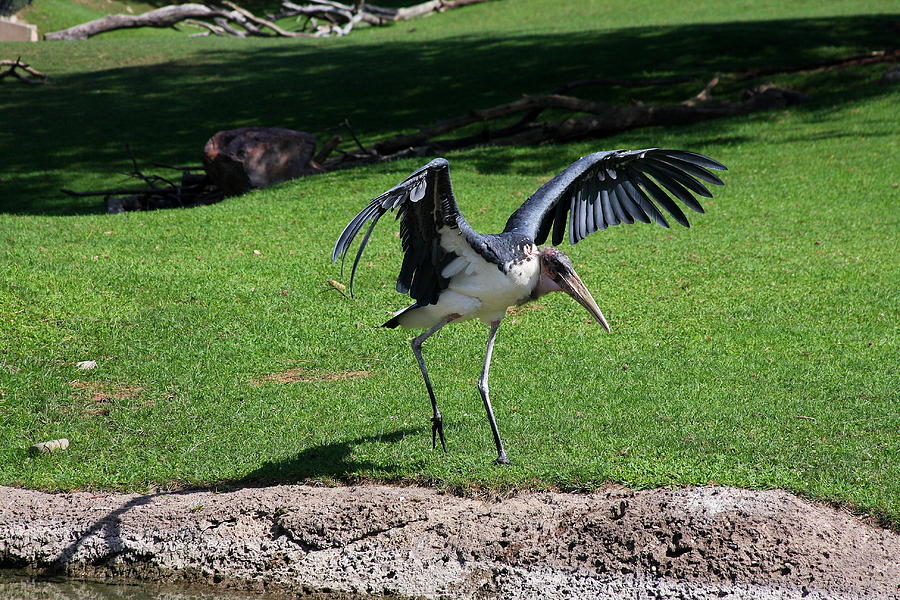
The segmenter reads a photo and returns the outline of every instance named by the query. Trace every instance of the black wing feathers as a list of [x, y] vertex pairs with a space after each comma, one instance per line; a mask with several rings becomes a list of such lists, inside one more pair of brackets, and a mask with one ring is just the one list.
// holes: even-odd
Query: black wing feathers
[[599, 152], [580, 158], [538, 189], [507, 221], [505, 232], [515, 232], [529, 237], [539, 244], [545, 242], [552, 228], [552, 243], [556, 245], [562, 242], [568, 220], [569, 240], [573, 245], [594, 231], [623, 223], [654, 222], [664, 227], [670, 226], [660, 207], [681, 225], [689, 226], [689, 221], [675, 199], [697, 212], [704, 212], [694, 195], [713, 197], [702, 182], [723, 186], [722, 180], [708, 170], [727, 170], [724, 165], [706, 156], [686, 151], [653, 148], [644, 150]]
[[404, 254], [396, 285], [398, 292], [407, 293], [420, 304], [436, 303], [439, 293], [447, 286], [447, 280], [441, 276], [441, 271], [456, 255], [440, 246], [439, 230], [445, 226], [464, 230], [467, 236], [472, 232], [460, 214], [451, 189], [448, 161], [438, 158], [413, 173], [401, 183], [373, 199], [350, 222], [341, 233], [335, 245], [332, 256], [333, 261], [344, 260], [353, 240], [367, 222], [372, 220], [360, 243], [353, 264], [350, 280], [351, 295], [358, 264], [375, 224], [388, 211], [396, 210], [400, 226], [401, 244]]

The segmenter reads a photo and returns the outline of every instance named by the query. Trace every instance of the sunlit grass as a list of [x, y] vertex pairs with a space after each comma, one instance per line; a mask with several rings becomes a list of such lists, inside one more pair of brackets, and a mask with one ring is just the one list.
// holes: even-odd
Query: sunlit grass
[[[213, 130], [239, 124], [287, 125], [320, 133], [345, 116], [373, 137], [597, 73], [598, 64], [573, 67], [563, 44], [546, 46], [549, 20], [525, 37], [499, 41], [494, 50], [507, 59], [521, 48], [544, 49], [536, 71], [500, 73], [488, 63], [458, 72], [466, 84], [449, 97], [432, 85], [473, 47], [442, 36], [437, 19], [493, 14], [491, 4], [416, 23], [414, 35], [433, 42], [422, 54], [403, 58], [401, 30], [371, 31], [333, 46], [204, 40], [198, 46], [142, 40], [129, 51], [117, 41], [37, 48], [36, 55], [61, 72], [54, 87], [0, 92], [5, 128], [0, 250], [0, 483], [50, 489], [109, 488], [374, 479], [454, 486], [590, 488], [612, 481], [640, 487], [711, 483], [789, 490], [850, 505], [900, 523], [897, 306], [898, 254], [896, 92], [879, 84], [880, 66], [775, 79], [813, 95], [808, 106], [688, 127], [636, 131], [612, 139], [540, 148], [484, 148], [449, 154], [459, 205], [476, 230], [499, 231], [510, 212], [548, 177], [580, 155], [602, 148], [677, 147], [707, 153], [731, 167], [705, 215], [692, 215], [693, 228], [618, 227], [566, 248], [612, 324], [607, 335], [570, 298], [551, 296], [505, 321], [499, 332], [491, 381], [496, 414], [513, 466], [492, 467], [493, 446], [475, 386], [488, 331], [475, 323], [450, 327], [427, 342], [425, 351], [445, 418], [450, 453], [430, 451], [430, 407], [408, 345], [411, 332], [376, 328], [407, 300], [392, 290], [400, 255], [393, 225], [387, 218], [374, 234], [360, 269], [355, 300], [341, 296], [326, 280], [342, 278], [328, 259], [335, 236], [366, 199], [393, 185], [424, 160], [409, 160], [297, 181], [204, 208], [111, 216], [100, 214], [97, 201], [59, 197], [56, 187], [107, 187], [128, 165], [120, 140], [149, 161], [196, 162], [198, 149]], [[693, 61], [652, 72], [704, 76], [753, 61], [712, 31], [701, 29]], [[828, 31], [842, 31], [844, 52], [859, 52], [879, 30], [879, 19], [863, 17], [808, 24], [809, 55], [829, 56]], [[613, 29], [616, 21], [603, 23], [626, 46], [656, 38], [655, 51], [681, 49], [679, 31]], [[73, 442], [65, 453], [36, 457], [26, 451], [31, 443], [60, 437]], [[615, 73], [646, 73], [657, 58], [637, 50]], [[311, 381], [280, 383], [259, 378], [290, 369], [311, 370]], [[715, 26], [734, 35], [760, 28], [729, 23]], [[382, 91], [376, 66], [384, 63], [392, 85]], [[599, 51], [610, 48], [586, 35], [576, 42]], [[74, 362], [96, 359], [96, 371], [79, 371]], [[692, 21], [683, 12], [673, 11], [672, 24]], [[545, 78], [557, 60], [563, 73]], [[774, 7], [758, 18], [781, 18]], [[372, 375], [341, 379], [348, 370]], [[130, 94], [143, 81], [145, 96]]]

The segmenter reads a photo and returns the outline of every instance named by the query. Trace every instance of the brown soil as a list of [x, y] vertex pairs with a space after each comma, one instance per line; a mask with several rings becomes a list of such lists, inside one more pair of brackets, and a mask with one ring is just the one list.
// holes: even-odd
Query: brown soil
[[108, 406], [116, 401], [136, 398], [143, 389], [133, 385], [128, 386], [102, 381], [91, 381], [75, 380], [70, 382], [70, 386], [78, 391], [77, 395], [89, 400], [94, 407], [83, 407], [82, 413], [94, 416], [107, 416], [110, 412]]
[[222, 493], [206, 491], [148, 495], [54, 494], [0, 487], [0, 566], [26, 566], [36, 570], [55, 569], [72, 575], [202, 583], [295, 596], [325, 592], [457, 598], [685, 598], [778, 598], [900, 598], [900, 535], [865, 523], [834, 508], [802, 500], [782, 491], [758, 492], [719, 487], [642, 491], [608, 489], [589, 494], [529, 493], [496, 502], [454, 497], [431, 489], [370, 486], [325, 488], [298, 485], [243, 489]]

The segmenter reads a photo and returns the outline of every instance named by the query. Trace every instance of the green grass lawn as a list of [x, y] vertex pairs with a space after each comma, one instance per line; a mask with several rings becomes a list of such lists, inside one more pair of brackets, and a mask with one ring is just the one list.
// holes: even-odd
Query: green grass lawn
[[[401, 252], [389, 218], [376, 230], [359, 271], [356, 299], [343, 297], [327, 283], [341, 274], [328, 260], [336, 235], [367, 199], [396, 183], [425, 160], [409, 160], [300, 180], [204, 208], [108, 216], [95, 199], [67, 199], [58, 188], [90, 189], [124, 184], [128, 145], [143, 162], [198, 163], [201, 146], [216, 130], [247, 125], [286, 126], [325, 135], [347, 116], [366, 142], [580, 78], [691, 75], [698, 81], [671, 89], [583, 89], [597, 100], [673, 102], [695, 94], [711, 76], [775, 64], [797, 65], [891, 46], [897, 14], [892, 2], [729, 3], [672, 3], [665, 11], [640, 3], [522, 1], [489, 3], [337, 40], [190, 40], [177, 35], [98, 38], [82, 43], [3, 44], [0, 49], [52, 75], [52, 86], [0, 86], [0, 483], [46, 489], [133, 489], [365, 479], [416, 482], [452, 487], [590, 489], [610, 481], [640, 487], [714, 483], [756, 488], [778, 487], [843, 504], [900, 526], [900, 414], [898, 410], [898, 179], [897, 89], [878, 83], [885, 65], [767, 78], [810, 94], [814, 101], [800, 107], [686, 127], [640, 130], [608, 139], [544, 147], [479, 149], [450, 153], [457, 199], [470, 224], [482, 232], [500, 231], [509, 213], [544, 181], [580, 155], [600, 149], [663, 146], [703, 152], [727, 164], [726, 184], [690, 228], [618, 227], [590, 237], [568, 251], [614, 329], [607, 335], [569, 298], [555, 294], [507, 318], [499, 332], [491, 376], [492, 398], [513, 466], [499, 469], [476, 388], [488, 330], [475, 322], [446, 328], [424, 348], [444, 416], [450, 453], [430, 450], [430, 406], [408, 344], [413, 332], [376, 328], [407, 300], [392, 290]], [[69, 451], [38, 458], [27, 453], [32, 442], [69, 437]], [[286, 383], [264, 378], [287, 370], [305, 380]], [[97, 360], [94, 372], [74, 368], [81, 360]], [[736, 95], [738, 85], [725, 83], [719, 93]]]

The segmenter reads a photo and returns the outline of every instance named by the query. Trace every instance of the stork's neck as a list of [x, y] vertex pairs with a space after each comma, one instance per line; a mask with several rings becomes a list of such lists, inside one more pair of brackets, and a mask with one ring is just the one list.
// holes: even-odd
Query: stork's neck
[[535, 299], [552, 292], [563, 291], [555, 280], [556, 278], [550, 266], [551, 258], [556, 255], [562, 255], [562, 253], [552, 247], [535, 248], [539, 257], [540, 271], [540, 276], [536, 285], [532, 291], [531, 298]]
[[543, 267], [537, 284], [532, 291], [531, 298], [536, 299], [551, 292], [563, 291], [561, 287], [545, 272]]

